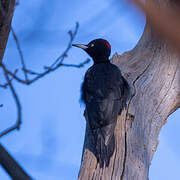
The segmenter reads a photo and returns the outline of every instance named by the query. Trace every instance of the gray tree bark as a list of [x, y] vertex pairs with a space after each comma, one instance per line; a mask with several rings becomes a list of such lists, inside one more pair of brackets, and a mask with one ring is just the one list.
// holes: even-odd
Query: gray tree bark
[[[78, 180], [148, 180], [149, 166], [150, 168], [151, 161], [158, 144], [158, 136], [162, 127], [166, 122], [168, 116], [180, 107], [180, 56], [174, 51], [153, 32], [147, 22], [143, 35], [134, 49], [121, 55], [115, 54], [111, 61], [119, 67], [131, 86], [132, 95], [128, 103], [128, 107], [122, 113], [118, 118], [118, 122], [115, 130], [116, 144], [115, 152], [111, 158], [109, 167], [100, 168], [95, 157], [92, 152], [91, 139], [91, 134], [87, 124], [86, 131], [85, 140], [81, 166], [79, 174]], [[161, 6], [168, 4], [168, 0], [158, 0]]]

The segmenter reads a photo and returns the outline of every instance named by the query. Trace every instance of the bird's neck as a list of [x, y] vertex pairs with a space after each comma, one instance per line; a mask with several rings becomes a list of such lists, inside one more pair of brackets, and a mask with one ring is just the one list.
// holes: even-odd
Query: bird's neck
[[110, 63], [109, 58], [107, 57], [99, 57], [97, 58], [93, 58], [94, 64], [106, 63]]

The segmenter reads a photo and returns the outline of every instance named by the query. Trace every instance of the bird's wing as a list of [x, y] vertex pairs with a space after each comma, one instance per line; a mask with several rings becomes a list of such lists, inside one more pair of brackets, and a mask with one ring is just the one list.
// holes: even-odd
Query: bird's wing
[[86, 108], [88, 112], [89, 120], [93, 129], [97, 127], [101, 127], [108, 124], [116, 122], [117, 116], [121, 113], [122, 109], [126, 106], [126, 102], [128, 98], [129, 94], [129, 86], [126, 80], [122, 76], [120, 71], [117, 67], [113, 65], [108, 65], [110, 66], [99, 66], [94, 68], [90, 68], [87, 72], [85, 76], [84, 82], [82, 86], [82, 98], [86, 104]]

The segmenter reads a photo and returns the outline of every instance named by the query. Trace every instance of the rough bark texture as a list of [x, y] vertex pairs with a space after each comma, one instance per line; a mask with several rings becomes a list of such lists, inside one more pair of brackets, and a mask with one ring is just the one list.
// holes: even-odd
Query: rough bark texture
[[[140, 40], [134, 49], [121, 55], [115, 54], [111, 60], [119, 67], [131, 86], [132, 96], [129, 102], [127, 109], [118, 117], [118, 121], [115, 132], [116, 140], [116, 149], [111, 159], [109, 167], [100, 168], [91, 150], [91, 136], [88, 125], [87, 126], [81, 167], [79, 174], [78, 180], [148, 180], [149, 167], [154, 153], [158, 144], [158, 136], [162, 127], [166, 122], [167, 117], [178, 108], [180, 107], [180, 57], [165, 43], [156, 36], [152, 31], [148, 25], [146, 25], [145, 30]], [[164, 5], [168, 2], [167, 0], [159, 1]]]

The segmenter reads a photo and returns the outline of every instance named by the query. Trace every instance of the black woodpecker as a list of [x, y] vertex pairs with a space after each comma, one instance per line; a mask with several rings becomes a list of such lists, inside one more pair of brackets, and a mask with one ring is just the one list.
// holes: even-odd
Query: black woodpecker
[[114, 132], [117, 120], [118, 115], [120, 115], [124, 107], [126, 107], [126, 103], [129, 97], [130, 91], [129, 85], [125, 79], [122, 75], [120, 69], [116, 65], [112, 64], [109, 60], [111, 49], [109, 42], [103, 39], [95, 39], [86, 45], [82, 44], [73, 44], [73, 46], [78, 47], [82, 49], [88, 53], [92, 58], [94, 63], [87, 71], [85, 75], [84, 81], [82, 85], [82, 99], [85, 104], [86, 108], [85, 112], [87, 121], [92, 132], [93, 137], [94, 141], [95, 155], [102, 168], [105, 162], [107, 167], [109, 164], [110, 158], [113, 154], [115, 147], [115, 141]]

